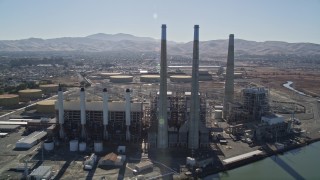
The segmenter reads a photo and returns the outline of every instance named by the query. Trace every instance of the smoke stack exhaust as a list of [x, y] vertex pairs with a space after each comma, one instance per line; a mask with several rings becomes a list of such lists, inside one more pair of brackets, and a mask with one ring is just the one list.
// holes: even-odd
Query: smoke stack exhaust
[[127, 128], [126, 126], [126, 140], [129, 141], [130, 141], [131, 137], [129, 128], [131, 124], [131, 106], [130, 93], [130, 89], [126, 89], [125, 100], [125, 110], [126, 124]]
[[65, 136], [63, 125], [64, 125], [64, 113], [63, 98], [63, 93], [62, 89], [61, 84], [59, 84], [58, 95], [58, 105], [59, 121], [60, 129], [59, 134], [61, 139], [63, 139]]
[[194, 28], [194, 35], [193, 50], [193, 54], [192, 75], [192, 80], [191, 99], [190, 118], [189, 123], [189, 127], [188, 148], [191, 149], [198, 149], [199, 145], [199, 131], [200, 115], [199, 90], [199, 25], [195, 25]]
[[81, 130], [81, 138], [86, 139], [86, 132], [85, 128], [86, 122], [86, 107], [85, 103], [86, 103], [85, 95], [85, 91], [83, 87], [82, 87], [80, 91], [80, 111], [81, 127], [82, 125]]
[[109, 97], [107, 91], [107, 90], [105, 87], [103, 90], [103, 118], [104, 134], [104, 139], [107, 140], [108, 138], [108, 133], [107, 129], [108, 121], [108, 101]]
[[223, 113], [223, 118], [226, 119], [228, 114], [229, 108], [229, 103], [233, 103], [234, 97], [234, 35], [230, 33], [229, 38], [228, 54], [227, 63], [226, 73], [225, 90], [224, 100]]
[[161, 40], [161, 57], [160, 67], [161, 65], [160, 72], [160, 80], [159, 101], [159, 107], [158, 124], [157, 145], [158, 148], [164, 149], [168, 147], [168, 132], [167, 111], [167, 55], [166, 34], [166, 25], [164, 24], [162, 25]]

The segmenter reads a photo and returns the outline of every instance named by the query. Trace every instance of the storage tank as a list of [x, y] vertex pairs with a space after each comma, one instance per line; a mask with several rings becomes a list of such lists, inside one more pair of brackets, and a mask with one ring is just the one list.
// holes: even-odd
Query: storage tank
[[56, 93], [58, 90], [58, 84], [43, 84], [45, 85], [40, 85], [39, 88], [44, 92], [42, 93], [47, 94]]
[[44, 149], [48, 151], [52, 151], [54, 148], [54, 142], [51, 140], [48, 140], [44, 141]]
[[14, 106], [19, 104], [19, 96], [14, 94], [3, 94], [5, 95], [0, 95], [0, 106]]
[[215, 108], [213, 109], [218, 110], [223, 110], [223, 106], [219, 105], [217, 105], [213, 107]]
[[98, 142], [94, 142], [94, 151], [97, 152], [102, 152], [103, 150], [103, 143], [100, 141], [96, 141]]
[[[234, 72], [234, 78], [238, 79], [236, 78], [242, 78], [243, 77], [243, 73], [241, 72]], [[223, 73], [223, 76], [226, 77], [226, 73]]]
[[160, 82], [160, 75], [143, 75], [141, 76], [140, 77], [140, 82], [148, 82], [149, 83]]
[[78, 140], [72, 140], [68, 143], [70, 143], [70, 151], [73, 152], [78, 151]]
[[215, 117], [214, 115], [215, 119], [222, 119], [222, 110], [215, 110]]
[[55, 104], [56, 100], [46, 100], [38, 102], [36, 106], [37, 112], [42, 113], [55, 113]]
[[129, 76], [123, 75], [122, 76], [118, 75], [119, 76], [110, 76], [110, 82], [117, 83], [129, 83], [133, 81], [133, 76]]
[[122, 74], [118, 72], [103, 72], [101, 73], [100, 74], [101, 78], [105, 78], [109, 79], [111, 75], [112, 76], [117, 76]]
[[42, 98], [42, 90], [40, 89], [24, 89], [26, 90], [21, 90], [19, 91], [19, 95], [20, 101], [25, 102], [26, 102], [39, 99]]
[[210, 72], [206, 69], [199, 69], [199, 75], [208, 75], [209, 73]]
[[86, 142], [80, 142], [79, 145], [79, 151], [82, 152], [86, 151]]
[[170, 76], [170, 80], [171, 82], [186, 83], [191, 82], [192, 78], [191, 76], [187, 75], [172, 75], [174, 76]]
[[209, 74], [209, 71], [205, 69], [200, 69], [199, 72], [199, 81], [211, 81], [212, 80], [212, 76], [213, 75]]

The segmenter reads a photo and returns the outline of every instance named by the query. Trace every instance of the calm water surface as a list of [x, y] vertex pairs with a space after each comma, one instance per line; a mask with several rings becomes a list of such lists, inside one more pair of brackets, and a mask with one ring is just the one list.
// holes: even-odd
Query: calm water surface
[[253, 179], [256, 180], [265, 179], [276, 180], [303, 179], [320, 180], [320, 142], [316, 142], [305, 147], [287, 152], [282, 155], [274, 156], [265, 159], [251, 164], [228, 171], [206, 177], [205, 180], [214, 179], [222, 179], [249, 180]]

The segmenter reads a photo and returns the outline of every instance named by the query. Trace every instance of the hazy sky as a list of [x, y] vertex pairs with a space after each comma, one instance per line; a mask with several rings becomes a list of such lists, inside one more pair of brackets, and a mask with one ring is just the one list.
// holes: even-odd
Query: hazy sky
[[182, 42], [190, 41], [193, 37], [193, 28], [194, 24], [200, 24], [200, 40], [223, 39], [227, 39], [229, 34], [234, 33], [236, 38], [258, 41], [275, 40], [293, 42], [307, 42], [320, 43], [320, 0], [218, 0], [125, 0], [6, 0], [0, 0], [0, 40], [15, 39], [21, 39], [33, 37], [42, 38], [70, 37], [85, 36], [97, 33], [105, 33], [109, 34], [122, 33], [132, 34], [138, 36], [160, 38], [161, 23], [167, 24], [167, 39]]

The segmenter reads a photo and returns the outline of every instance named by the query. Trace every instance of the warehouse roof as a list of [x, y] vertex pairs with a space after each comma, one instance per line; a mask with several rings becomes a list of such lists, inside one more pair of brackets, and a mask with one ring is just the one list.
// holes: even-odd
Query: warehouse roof
[[33, 170], [31, 174], [30, 175], [30, 176], [41, 177], [39, 178], [44, 178], [48, 176], [50, 176], [51, 171], [52, 167], [50, 166], [39, 166], [37, 169]]
[[[112, 102], [108, 102], [108, 107], [109, 111], [125, 111], [125, 101], [116, 101]], [[102, 111], [103, 109], [103, 101], [92, 101], [90, 102], [86, 102], [86, 110], [91, 111]], [[64, 108], [65, 110], [69, 110], [80, 111], [80, 101], [64, 101]], [[131, 103], [131, 111], [134, 112], [141, 112], [142, 110], [142, 103]], [[58, 110], [58, 102], [56, 102], [55, 107], [56, 110]]]

